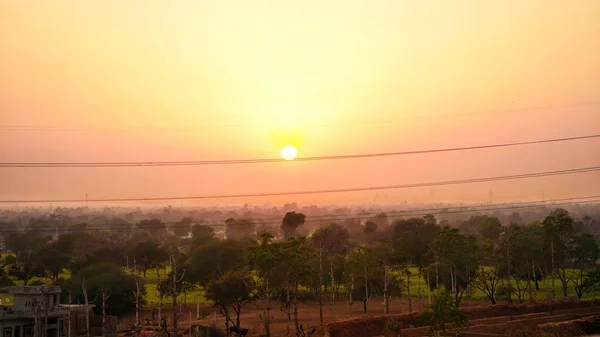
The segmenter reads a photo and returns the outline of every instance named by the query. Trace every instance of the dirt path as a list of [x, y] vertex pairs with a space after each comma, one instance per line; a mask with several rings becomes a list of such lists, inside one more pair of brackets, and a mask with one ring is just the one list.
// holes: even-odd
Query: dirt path
[[[363, 302], [354, 302], [352, 315], [350, 315], [349, 304], [345, 301], [336, 301], [333, 308], [329, 302], [324, 303], [323, 308], [324, 323], [351, 318], [377, 316], [383, 314], [382, 298], [373, 298], [369, 304], [368, 313], [363, 313]], [[180, 320], [180, 326], [182, 330], [188, 328], [190, 324], [215, 325], [219, 330], [224, 330], [224, 320], [211, 306], [203, 305], [199, 308], [201, 313], [207, 314], [206, 318], [196, 321], [196, 305], [189, 305], [181, 309]], [[241, 326], [249, 329], [248, 337], [257, 337], [265, 333], [259, 314], [263, 312], [255, 304], [251, 304], [241, 312]], [[306, 327], [319, 327], [319, 308], [316, 300], [298, 303], [299, 323]], [[271, 302], [271, 331], [273, 336], [285, 336], [288, 331], [288, 323], [287, 314], [280, 309], [282, 304], [278, 302]], [[402, 298], [390, 300], [390, 313], [401, 313], [408, 312], [408, 299]], [[412, 298], [412, 310], [417, 311], [424, 310], [428, 304], [428, 299]], [[129, 316], [120, 320], [119, 329], [125, 329], [131, 327], [134, 322], [134, 316]], [[140, 314], [140, 320], [142, 324], [153, 319], [152, 310], [146, 310]], [[465, 300], [463, 304], [465, 306], [488, 304], [484, 301], [471, 301]], [[167, 304], [162, 310], [162, 316], [172, 317], [172, 312]], [[295, 336], [293, 317], [289, 323], [290, 335]], [[157, 319], [157, 312], [154, 308], [154, 318]], [[190, 323], [190, 313], [192, 318]]]

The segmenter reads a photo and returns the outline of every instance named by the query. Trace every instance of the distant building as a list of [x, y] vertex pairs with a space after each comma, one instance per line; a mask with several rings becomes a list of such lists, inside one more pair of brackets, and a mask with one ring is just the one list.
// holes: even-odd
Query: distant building
[[[61, 288], [56, 286], [21, 286], [17, 287], [10, 287], [7, 292], [0, 294], [0, 330], [2, 334], [0, 337], [59, 337], [66, 336], [68, 327], [69, 317], [76, 317], [86, 313], [85, 306], [61, 306], [60, 301]], [[77, 331], [72, 331], [73, 336], [77, 335]], [[94, 307], [91, 304], [89, 308]]]

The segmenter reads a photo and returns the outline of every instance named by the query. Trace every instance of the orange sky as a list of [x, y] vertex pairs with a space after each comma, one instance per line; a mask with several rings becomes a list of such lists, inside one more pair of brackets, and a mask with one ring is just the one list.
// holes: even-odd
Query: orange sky
[[[2, 162], [27, 161], [101, 161], [242, 159], [276, 157], [285, 143], [296, 145], [300, 156], [312, 156], [395, 151], [519, 141], [592, 134], [600, 132], [600, 2], [596, 0], [558, 1], [361, 1], [283, 1], [279, 0], [233, 1], [157, 0], [101, 1], [7, 0], [0, 2], [0, 157]], [[457, 153], [346, 161], [201, 167], [57, 169], [0, 169], [0, 199], [59, 198], [108, 197], [136, 197], [261, 192], [385, 185], [513, 174], [600, 165], [600, 140]], [[541, 197], [554, 198], [598, 194], [600, 173], [588, 173], [574, 176], [437, 188], [322, 196], [250, 199], [248, 203], [299, 201], [304, 202], [487, 201], [490, 188], [494, 191], [494, 200], [529, 200]]]

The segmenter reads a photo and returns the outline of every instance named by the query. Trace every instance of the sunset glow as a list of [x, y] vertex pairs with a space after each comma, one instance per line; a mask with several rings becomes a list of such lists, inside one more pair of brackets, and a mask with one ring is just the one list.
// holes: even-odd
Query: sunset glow
[[[359, 153], [404, 151], [590, 134], [598, 131], [600, 86], [600, 2], [596, 0], [418, 1], [276, 1], [156, 0], [104, 1], [8, 0], [0, 2], [0, 122], [0, 154], [5, 162], [206, 160], [277, 157], [284, 146], [292, 144], [305, 157]], [[452, 155], [400, 157], [346, 162], [307, 162], [297, 165], [159, 168], [135, 171], [130, 168], [103, 170], [4, 170], [0, 176], [1, 193], [8, 198], [103, 196], [185, 194], [200, 190], [217, 193], [243, 191], [354, 186], [425, 181], [558, 169], [596, 164], [587, 144], [559, 144], [555, 147], [524, 147], [513, 150], [467, 154], [459, 160]], [[579, 176], [547, 178], [560, 184], [537, 181], [481, 186], [442, 187], [432, 195], [422, 190], [389, 192], [389, 200], [477, 200], [490, 189], [507, 200], [546, 195], [560, 196], [590, 192], [592, 184], [575, 184]], [[351, 195], [352, 200], [372, 202], [375, 192]], [[338, 196], [301, 197], [297, 200], [337, 200]], [[267, 201], [290, 201], [279, 197]]]
[[281, 156], [286, 160], [293, 160], [295, 159], [297, 155], [297, 151], [296, 148], [290, 145], [286, 145], [281, 151]]

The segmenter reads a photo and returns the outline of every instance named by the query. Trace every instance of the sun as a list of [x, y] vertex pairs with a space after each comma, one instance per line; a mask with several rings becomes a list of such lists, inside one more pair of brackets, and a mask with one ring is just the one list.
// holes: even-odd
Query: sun
[[283, 159], [288, 160], [293, 160], [295, 159], [297, 155], [297, 151], [295, 147], [291, 145], [286, 145], [288, 146], [283, 147], [281, 151], [281, 155]]

